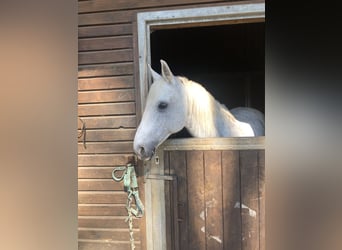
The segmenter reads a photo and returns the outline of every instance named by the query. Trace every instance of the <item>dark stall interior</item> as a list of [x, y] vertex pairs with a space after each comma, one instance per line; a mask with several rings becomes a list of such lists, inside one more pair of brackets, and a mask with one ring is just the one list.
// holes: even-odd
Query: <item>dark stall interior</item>
[[[165, 60], [174, 74], [184, 76], [203, 85], [218, 101], [226, 105], [229, 109], [240, 106], [246, 106], [256, 108], [264, 113], [265, 109], [265, 55], [264, 22], [258, 23], [249, 23], [199, 27], [156, 30], [151, 33], [151, 63], [154, 70], [160, 73], [160, 59]], [[174, 138], [187, 137], [191, 136], [184, 130], [181, 132], [172, 136]]]

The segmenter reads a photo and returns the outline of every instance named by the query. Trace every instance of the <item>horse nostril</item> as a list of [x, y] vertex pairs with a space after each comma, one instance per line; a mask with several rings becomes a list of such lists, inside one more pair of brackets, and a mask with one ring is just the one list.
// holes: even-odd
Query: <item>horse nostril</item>
[[139, 151], [140, 155], [144, 155], [145, 153], [145, 149], [142, 145], [139, 149]]

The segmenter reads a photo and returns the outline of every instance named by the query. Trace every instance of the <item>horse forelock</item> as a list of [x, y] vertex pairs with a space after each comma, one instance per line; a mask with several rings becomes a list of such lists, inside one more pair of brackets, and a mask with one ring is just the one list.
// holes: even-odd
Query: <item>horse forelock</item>
[[182, 76], [178, 76], [176, 77], [179, 81], [179, 83], [183, 84], [183, 85], [190, 81], [187, 77]]

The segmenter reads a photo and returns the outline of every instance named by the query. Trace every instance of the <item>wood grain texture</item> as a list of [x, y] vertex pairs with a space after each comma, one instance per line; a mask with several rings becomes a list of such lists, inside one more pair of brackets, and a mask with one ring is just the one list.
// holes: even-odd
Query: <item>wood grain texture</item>
[[79, 91], [86, 90], [106, 90], [115, 89], [130, 88], [134, 87], [133, 78], [133, 76], [119, 76], [115, 77], [103, 77], [91, 78], [79, 79], [78, 82], [78, 89]]
[[[103, 241], [89, 240], [79, 240], [78, 245], [79, 250], [114, 250], [112, 249], [119, 250], [129, 250], [130, 248], [130, 243], [128, 240], [127, 242], [113, 241], [109, 242], [104, 240]], [[140, 242], [137, 241], [135, 244], [136, 246], [135, 250], [139, 250], [141, 249]]]
[[[104, 153], [122, 153], [133, 152], [133, 146], [131, 141], [134, 139], [135, 129], [103, 129], [101, 130], [87, 130], [86, 139], [86, 148], [84, 148], [83, 143], [83, 139], [82, 137], [78, 139], [82, 144], [79, 149], [79, 153], [94, 153], [90, 149], [96, 146], [95, 142], [102, 143], [106, 142], [111, 144], [111, 151], [103, 152]], [[87, 145], [91, 146], [89, 149]], [[124, 142], [129, 141], [131, 142]]]
[[133, 56], [132, 51], [131, 49], [124, 49], [120, 50], [112, 50], [84, 52], [79, 52], [78, 57], [79, 65], [99, 64], [102, 63], [115, 63], [128, 62], [133, 60]]
[[78, 123], [79, 133], [82, 126], [82, 121], [84, 122], [87, 130], [89, 132], [94, 129], [100, 130], [103, 129], [116, 129], [131, 128], [135, 128], [136, 126], [136, 116], [134, 115], [128, 115], [126, 116], [117, 116], [95, 117], [82, 117], [80, 121], [80, 119], [78, 119]]
[[109, 64], [89, 65], [83, 65], [79, 66], [78, 72], [78, 76], [79, 78], [88, 77], [97, 77], [110, 76], [131, 75], [133, 74], [133, 64], [131, 63], [115, 63], [113, 64]]
[[258, 167], [258, 150], [245, 150], [240, 152], [241, 190], [241, 206], [246, 206], [241, 208], [242, 237], [241, 239], [242, 243], [242, 249], [247, 250], [252, 250], [259, 249], [259, 215], [260, 217], [259, 208], [259, 201], [258, 196], [259, 192], [258, 179], [259, 174]]
[[261, 136], [259, 137], [230, 137], [222, 138], [224, 137], [212, 138], [191, 138], [171, 139], [167, 140], [163, 145], [164, 150], [207, 150], [238, 150], [265, 149], [265, 137]]
[[[197, 150], [193, 151], [189, 150], [183, 151], [166, 151], [164, 155], [165, 165], [169, 172], [178, 176], [178, 188], [177, 195], [179, 230], [179, 249], [264, 249], [264, 242], [260, 242], [264, 239], [264, 202], [260, 195], [264, 195], [264, 150], [207, 150], [203, 151]], [[167, 197], [171, 204], [172, 191], [169, 187]], [[168, 242], [168, 246], [173, 250], [175, 246], [173, 242]], [[168, 221], [169, 230], [174, 230], [172, 223]], [[173, 211], [172, 205], [166, 211]], [[177, 240], [176, 236], [173, 240]]]
[[112, 179], [79, 179], [78, 182], [78, 190], [81, 191], [122, 191], [124, 190], [124, 186], [122, 182], [117, 182]]
[[157, 7], [177, 5], [195, 4], [202, 3], [221, 2], [217, 0], [167, 0], [163, 1], [153, 0], [145, 0], [141, 1], [131, 0], [118, 0], [114, 1], [106, 0], [98, 0], [95, 2], [79, 2], [79, 13], [89, 12], [94, 11], [113, 10], [134, 9], [152, 7]]
[[120, 36], [118, 37], [115, 36], [111, 37], [105, 37], [91, 38], [87, 38], [79, 39], [78, 44], [78, 50], [81, 51], [103, 50], [123, 49], [132, 48], [132, 36]]
[[[81, 228], [122, 228], [126, 229], [127, 227], [127, 223], [125, 220], [127, 216], [79, 216], [78, 219], [78, 227]], [[138, 219], [133, 218], [133, 228], [139, 228], [138, 225]]]
[[259, 150], [258, 153], [258, 171], [259, 169], [258, 177], [259, 195], [258, 193], [259, 199], [259, 248], [260, 250], [264, 250], [266, 249], [265, 242], [265, 213], [265, 165], [265, 150]]
[[227, 150], [222, 152], [222, 180], [223, 202], [223, 210], [224, 236], [223, 234], [224, 249], [241, 249], [241, 219], [240, 208], [236, 208], [235, 206], [237, 202], [241, 203], [240, 198], [240, 180], [239, 157], [239, 151], [235, 150]]
[[96, 191], [98, 192], [92, 191], [79, 191], [78, 194], [78, 204], [122, 204], [126, 203], [127, 199], [127, 195], [128, 194], [123, 191]]
[[111, 36], [115, 36], [132, 35], [132, 25], [130, 24], [114, 24], [110, 25], [105, 25], [89, 26], [79, 27], [78, 30], [78, 35], [79, 39], [82, 38], [106, 37]]
[[[94, 229], [80, 228], [78, 231], [78, 238], [80, 239], [101, 240], [106, 240], [125, 241], [129, 241], [130, 238], [128, 229]], [[140, 236], [139, 231], [135, 229], [134, 231], [133, 229], [134, 235], [134, 239], [138, 241], [140, 240]]]
[[[167, 249], [174, 249], [173, 245], [174, 243], [174, 230], [173, 225], [174, 221], [173, 204], [172, 193], [173, 195], [172, 185], [173, 183], [169, 181], [165, 181], [164, 184], [165, 184], [164, 188], [165, 196], [165, 213], [166, 239], [166, 245]], [[171, 171], [170, 172], [170, 167], [169, 154], [165, 152], [164, 157], [164, 175], [170, 175]]]
[[98, 0], [94, 2], [79, 2], [79, 13], [83, 13], [99, 11], [110, 10], [115, 10], [134, 9], [150, 7], [157, 7], [177, 5], [195, 4], [202, 3], [221, 2], [216, 0], [170, 0], [166, 1], [150, 0], [143, 0], [139, 1], [133, 0], [118, 0], [114, 1], [106, 0]]
[[135, 93], [134, 89], [123, 89], [118, 90], [108, 90], [80, 92], [78, 94], [78, 103], [80, 104], [91, 103], [95, 103], [116, 102], [123, 102], [134, 101], [135, 99]]
[[131, 115], [135, 114], [135, 104], [131, 102], [126, 102], [128, 103], [118, 103], [98, 104], [84, 104], [78, 105], [78, 114], [80, 117], [87, 116], [111, 115]]
[[102, 205], [92, 204], [79, 204], [78, 207], [78, 215], [83, 216], [127, 216], [127, 211], [125, 207], [125, 205], [119, 204], [106, 204]]
[[187, 165], [187, 172], [188, 201], [189, 231], [189, 249], [197, 250], [206, 249], [206, 239], [205, 235], [206, 221], [205, 196], [204, 179], [205, 174], [204, 171], [204, 160], [203, 151], [186, 151]]
[[188, 228], [188, 195], [187, 184], [186, 161], [186, 156], [185, 152], [179, 151], [174, 151], [170, 153], [170, 168], [174, 169], [175, 173], [177, 174], [178, 184], [177, 200], [178, 210], [178, 222], [179, 234], [178, 236], [180, 249], [188, 249], [189, 245]]
[[115, 165], [125, 165], [131, 160], [132, 154], [108, 154], [94, 155], [89, 154], [85, 155], [78, 155], [78, 166], [83, 167], [87, 167], [87, 166], [91, 167], [98, 166], [108, 166], [112, 167]]
[[[92, 142], [86, 143], [86, 148], [84, 148], [83, 143], [78, 143], [78, 148], [79, 154], [90, 154], [99, 153], [103, 154], [107, 153], [111, 154], [116, 153], [132, 153], [133, 151], [133, 146], [132, 142], [120, 142], [117, 141], [113, 142]], [[122, 140], [127, 140], [128, 138], [131, 140], [133, 139], [134, 131], [131, 132], [133, 133], [128, 133], [126, 134], [122, 133], [118, 133], [118, 137], [124, 139]]]
[[124, 10], [125, 11], [108, 11], [104, 12], [86, 13], [80, 13], [78, 16], [78, 22], [79, 26], [93, 25], [106, 24], [110, 24], [127, 23], [131, 22], [132, 18], [135, 13], [135, 11], [129, 10], [128, 11]]
[[111, 179], [112, 177], [113, 166], [107, 167], [80, 167], [79, 165], [78, 170], [78, 179]]
[[206, 242], [206, 249], [216, 250], [223, 249], [223, 239], [222, 200], [222, 172], [221, 151], [205, 151], [204, 154], [205, 176], [204, 180], [205, 186], [205, 202], [206, 224], [205, 228]]

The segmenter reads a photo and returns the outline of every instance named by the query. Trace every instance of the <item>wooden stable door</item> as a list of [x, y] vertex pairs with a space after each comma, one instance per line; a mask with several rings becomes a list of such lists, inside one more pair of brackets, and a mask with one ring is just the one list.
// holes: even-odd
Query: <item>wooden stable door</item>
[[264, 250], [264, 165], [264, 150], [193, 150], [175, 151], [164, 151], [164, 170], [166, 175], [174, 176], [173, 181], [165, 181], [165, 189], [167, 249], [184, 250], [192, 249], [196, 250], [205, 249], [210, 250], [223, 249]]

